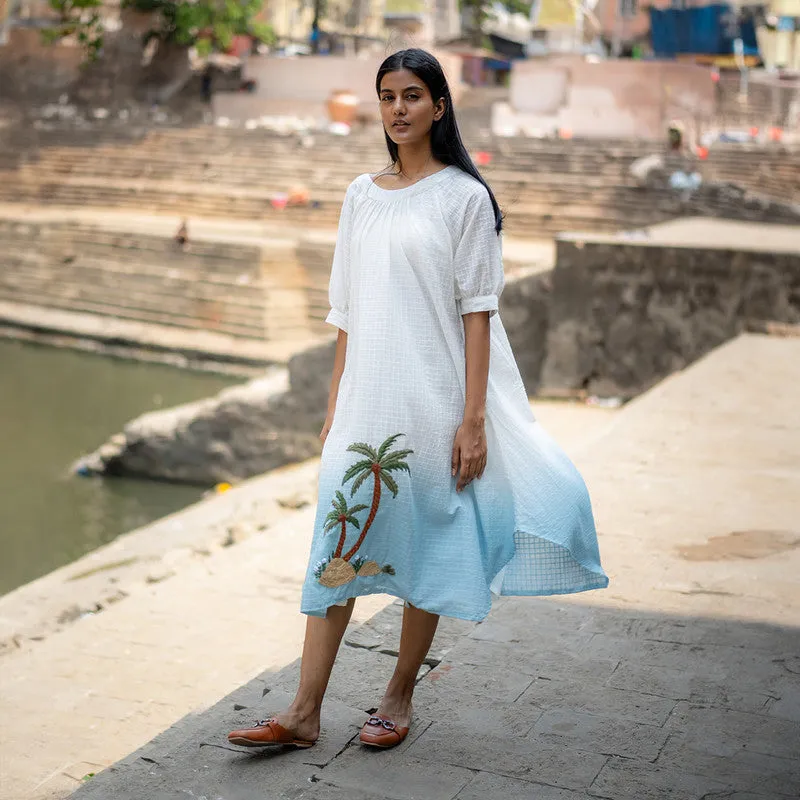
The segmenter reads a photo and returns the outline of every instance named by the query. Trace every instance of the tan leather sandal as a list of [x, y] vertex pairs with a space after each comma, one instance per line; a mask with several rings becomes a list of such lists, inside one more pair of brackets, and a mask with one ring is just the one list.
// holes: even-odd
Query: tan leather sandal
[[377, 715], [372, 715], [362, 728], [359, 737], [361, 743], [368, 746], [384, 749], [394, 747], [401, 743], [408, 735], [410, 728], [398, 726], [393, 720]]
[[256, 722], [255, 726], [251, 728], [235, 730], [228, 734], [228, 739], [230, 743], [246, 747], [265, 747], [291, 745], [300, 748], [308, 748], [314, 745], [315, 741], [298, 739], [287, 729], [281, 725], [274, 719], [267, 719]]

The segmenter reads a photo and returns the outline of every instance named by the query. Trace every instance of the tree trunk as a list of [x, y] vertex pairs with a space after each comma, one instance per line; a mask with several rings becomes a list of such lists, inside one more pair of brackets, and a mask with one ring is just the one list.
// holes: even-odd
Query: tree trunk
[[335, 558], [341, 557], [342, 550], [346, 539], [346, 521], [342, 523], [342, 531], [339, 538], [336, 549], [333, 556]]
[[373, 498], [370, 513], [366, 521], [363, 529], [358, 539], [354, 545], [343, 558], [349, 562], [356, 553], [365, 539], [366, 535], [369, 530], [377, 512], [380, 501], [381, 493], [381, 483], [379, 473], [375, 472], [373, 474], [375, 482], [373, 492]]

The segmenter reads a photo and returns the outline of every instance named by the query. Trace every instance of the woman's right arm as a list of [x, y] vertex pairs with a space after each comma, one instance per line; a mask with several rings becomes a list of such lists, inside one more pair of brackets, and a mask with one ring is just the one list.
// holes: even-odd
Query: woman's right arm
[[339, 328], [336, 346], [333, 370], [329, 394], [327, 414], [320, 436], [321, 441], [324, 443], [333, 422], [338, 394], [339, 386], [344, 369], [347, 343], [347, 333]]

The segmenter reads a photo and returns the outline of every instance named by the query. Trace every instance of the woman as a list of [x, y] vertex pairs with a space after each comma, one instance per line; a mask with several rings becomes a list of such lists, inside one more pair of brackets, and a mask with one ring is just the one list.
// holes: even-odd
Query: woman
[[500, 235], [502, 219], [496, 200], [469, 157], [459, 135], [447, 82], [438, 61], [427, 52], [411, 48], [392, 55], [382, 65], [375, 80], [392, 167], [374, 176], [363, 174], [349, 186], [342, 210], [330, 284], [330, 322], [339, 329], [320, 469], [318, 511], [300, 610], [309, 615], [298, 692], [291, 706], [273, 718], [228, 735], [231, 742], [247, 746], [287, 744], [310, 747], [319, 735], [320, 708], [331, 671], [356, 596], [385, 592], [406, 600], [397, 666], [376, 714], [366, 722], [359, 737], [364, 744], [391, 748], [409, 733], [415, 677], [433, 639], [440, 614], [481, 621], [491, 608], [491, 591], [505, 595], [548, 595], [606, 587], [608, 580], [601, 567], [589, 497], [577, 470], [535, 421], [497, 309], [503, 281]]

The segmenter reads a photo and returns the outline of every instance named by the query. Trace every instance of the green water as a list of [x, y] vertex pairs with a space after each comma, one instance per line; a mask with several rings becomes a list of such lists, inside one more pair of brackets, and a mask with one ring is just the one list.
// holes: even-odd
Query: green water
[[0, 340], [0, 595], [73, 560], [121, 534], [181, 508], [201, 498], [202, 489], [127, 479], [88, 479], [70, 475], [69, 467], [75, 459], [97, 447], [134, 417], [144, 412], [213, 395], [236, 380], [211, 374], [193, 373], [165, 366], [124, 361], [91, 354]]

